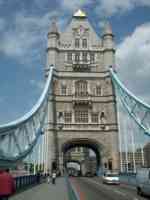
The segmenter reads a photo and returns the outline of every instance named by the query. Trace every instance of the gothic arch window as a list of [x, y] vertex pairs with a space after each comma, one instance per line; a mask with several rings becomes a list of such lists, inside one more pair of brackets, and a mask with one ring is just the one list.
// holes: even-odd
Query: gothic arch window
[[75, 38], [75, 48], [79, 48], [80, 46], [80, 39], [79, 38]]
[[63, 84], [61, 86], [61, 95], [67, 95], [67, 86]]
[[83, 62], [87, 62], [87, 56], [88, 56], [87, 52], [83, 52], [82, 54], [82, 58]]
[[98, 117], [99, 119], [99, 113], [97, 113], [93, 112], [92, 114], [91, 112], [91, 119], [92, 123], [98, 123], [99, 121]]
[[102, 96], [102, 87], [99, 85], [97, 85], [96, 88], [96, 96]]
[[75, 84], [75, 95], [78, 96], [87, 96], [88, 92], [87, 89], [88, 91], [88, 86], [87, 81], [81, 80], [79, 82], [78, 80]]
[[68, 52], [67, 57], [67, 61], [70, 62], [72, 61], [72, 52]]
[[78, 52], [76, 53], [75, 54], [75, 60], [76, 62], [80, 61], [80, 53]]
[[85, 38], [83, 39], [82, 40], [82, 46], [83, 48], [87, 48], [87, 39]]

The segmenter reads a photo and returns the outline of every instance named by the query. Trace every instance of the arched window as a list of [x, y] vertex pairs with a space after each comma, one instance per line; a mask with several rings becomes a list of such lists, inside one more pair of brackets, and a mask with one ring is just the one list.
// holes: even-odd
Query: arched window
[[66, 95], [67, 93], [67, 89], [66, 85], [62, 84], [61, 87], [61, 95]]
[[72, 61], [72, 52], [68, 52], [67, 57], [67, 61], [70, 62]]
[[81, 39], [77, 38], [75, 40], [75, 48], [79, 48], [80, 46], [80, 40]]
[[100, 85], [97, 85], [96, 88], [96, 96], [102, 96], [102, 89]]
[[76, 53], [75, 54], [75, 60], [76, 62], [80, 61], [80, 53], [78, 52]]
[[88, 92], [87, 91], [87, 81], [84, 81], [80, 80], [82, 81], [77, 81], [75, 84], [75, 95], [78, 96], [87, 96]]
[[82, 58], [83, 62], [87, 62], [87, 54], [88, 56], [87, 52], [83, 52], [82, 54]]
[[83, 39], [82, 40], [82, 46], [83, 48], [87, 48], [87, 39], [85, 38]]

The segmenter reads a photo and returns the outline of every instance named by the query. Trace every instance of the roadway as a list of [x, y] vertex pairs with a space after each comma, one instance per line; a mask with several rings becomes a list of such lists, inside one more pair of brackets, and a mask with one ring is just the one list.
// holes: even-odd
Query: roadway
[[103, 184], [100, 178], [72, 178], [71, 181], [75, 188], [78, 194], [79, 194], [80, 200], [145, 200], [149, 198], [147, 198], [138, 196], [136, 193], [136, 189], [135, 187], [122, 184], [118, 185], [109, 185]]

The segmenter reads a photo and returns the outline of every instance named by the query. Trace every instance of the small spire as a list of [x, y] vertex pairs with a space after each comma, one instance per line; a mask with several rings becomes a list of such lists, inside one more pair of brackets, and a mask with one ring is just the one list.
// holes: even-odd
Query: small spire
[[49, 30], [49, 33], [59, 34], [58, 27], [57, 26], [56, 19], [53, 19]]
[[87, 17], [86, 13], [84, 12], [80, 9], [76, 12], [75, 13], [73, 16], [74, 17], [80, 18], [84, 18]]
[[113, 35], [111, 24], [107, 21], [104, 27], [103, 34], [104, 35], [110, 34]]

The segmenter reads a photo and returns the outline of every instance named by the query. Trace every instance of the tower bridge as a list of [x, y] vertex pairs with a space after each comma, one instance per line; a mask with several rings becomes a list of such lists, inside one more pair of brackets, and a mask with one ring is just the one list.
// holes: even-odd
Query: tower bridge
[[[147, 159], [147, 155], [150, 139], [150, 106], [140, 100], [128, 90], [118, 77], [112, 66], [115, 66], [115, 46], [114, 35], [109, 23], [106, 24], [101, 36], [96, 33], [89, 21], [87, 15], [83, 11], [79, 10], [73, 15], [71, 20], [64, 32], [60, 32], [56, 22], [57, 21], [53, 21], [48, 33], [47, 58], [45, 69], [45, 73], [46, 81], [44, 90], [37, 104], [23, 117], [12, 122], [0, 126], [0, 167], [5, 166], [11, 166], [30, 157], [30, 161], [38, 165], [42, 165], [44, 173], [51, 172], [54, 168], [63, 174], [67, 161], [66, 158], [67, 151], [75, 147], [90, 148], [95, 152], [97, 163], [97, 171], [114, 170], [121, 172], [136, 172], [138, 168], [145, 166], [150, 166], [149, 159]], [[141, 163], [136, 161], [137, 150], [140, 154]]]

